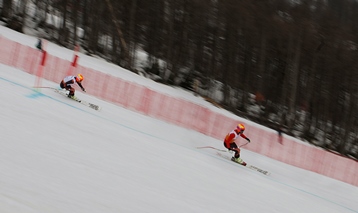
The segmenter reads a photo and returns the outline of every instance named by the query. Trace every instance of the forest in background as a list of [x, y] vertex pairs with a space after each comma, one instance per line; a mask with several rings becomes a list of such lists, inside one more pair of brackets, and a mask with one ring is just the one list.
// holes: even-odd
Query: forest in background
[[[221, 106], [238, 115], [286, 133], [352, 158], [358, 158], [358, 71], [358, 50], [358, 2], [354, 0], [304, 0], [298, 1], [278, 0], [77, 0], [2, 0], [0, 19], [7, 26], [20, 32], [29, 27], [37, 31], [39, 36], [71, 49], [78, 44], [90, 55], [98, 55], [113, 63], [137, 73], [142, 71], [134, 66], [136, 50], [142, 49], [148, 53], [147, 67], [143, 67], [143, 71], [156, 75], [159, 82], [191, 89], [195, 79], [200, 80], [199, 94], [215, 100]], [[218, 100], [211, 96], [213, 88], [222, 92], [222, 97]], [[249, 113], [249, 107], [254, 104], [259, 107], [259, 113], [255, 114]]]

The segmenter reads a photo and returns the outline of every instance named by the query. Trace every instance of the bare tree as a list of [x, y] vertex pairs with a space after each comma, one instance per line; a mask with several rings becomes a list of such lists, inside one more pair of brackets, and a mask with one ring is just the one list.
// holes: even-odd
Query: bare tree
[[3, 20], [7, 20], [11, 17], [13, 13], [12, 6], [12, 0], [3, 0], [3, 7], [1, 11], [1, 16]]
[[129, 53], [127, 45], [127, 43], [124, 38], [119, 22], [114, 12], [114, 9], [111, 1], [109, 0], [107, 0], [105, 1], [108, 8], [111, 16], [111, 20], [114, 24], [116, 28], [120, 42], [121, 48], [123, 52], [123, 55], [124, 59], [122, 65], [123, 67], [131, 69], [128, 67]]

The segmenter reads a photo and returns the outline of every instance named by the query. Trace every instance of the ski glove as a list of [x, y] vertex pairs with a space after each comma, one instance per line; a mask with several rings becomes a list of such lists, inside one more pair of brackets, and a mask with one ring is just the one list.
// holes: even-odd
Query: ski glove
[[85, 88], [82, 88], [82, 91], [86, 92]]
[[250, 139], [249, 138], [245, 139], [250, 143]]

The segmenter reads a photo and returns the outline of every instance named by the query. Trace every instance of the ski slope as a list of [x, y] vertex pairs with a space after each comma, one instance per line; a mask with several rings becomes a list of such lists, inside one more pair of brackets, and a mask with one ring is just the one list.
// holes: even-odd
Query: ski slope
[[[1, 150], [0, 159], [0, 212], [35, 213], [61, 212], [92, 213], [144, 212], [155, 213], [181, 213], [256, 212], [272, 213], [277, 212], [310, 212], [343, 213], [358, 212], [358, 188], [342, 182], [284, 164], [242, 149], [242, 158], [248, 163], [270, 172], [268, 176], [228, 161], [217, 155], [214, 149], [197, 149], [198, 146], [211, 146], [223, 149], [222, 142], [204, 135], [157, 120], [142, 115], [105, 102], [77, 91], [76, 95], [82, 99], [100, 105], [103, 109], [98, 112], [45, 88], [38, 92], [33, 90], [34, 76], [4, 65], [0, 65], [0, 107]], [[54, 82], [43, 81], [43, 85], [58, 87]]]

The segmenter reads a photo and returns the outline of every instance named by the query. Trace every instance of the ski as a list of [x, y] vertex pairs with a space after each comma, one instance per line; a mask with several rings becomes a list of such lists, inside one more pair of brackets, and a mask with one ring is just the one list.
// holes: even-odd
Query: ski
[[248, 164], [244, 165], [230, 159], [232, 158], [219, 152], [216, 153], [216, 154], [221, 157], [225, 159], [240, 165], [250, 169], [256, 171], [260, 173], [268, 176], [269, 174], [270, 176], [270, 172], [267, 171], [259, 168], [255, 166]]
[[267, 171], [261, 169], [255, 166], [251, 165], [246, 165], [246, 167], [261, 173], [268, 176], [269, 175], [271, 174]]
[[95, 110], [100, 111], [101, 109], [101, 107], [97, 105], [80, 99], [74, 96], [72, 97], [68, 97], [68, 93], [67, 95], [66, 90], [56, 89], [54, 89], [55, 92], [65, 96], [77, 102], [81, 103], [81, 104], [89, 107]]

